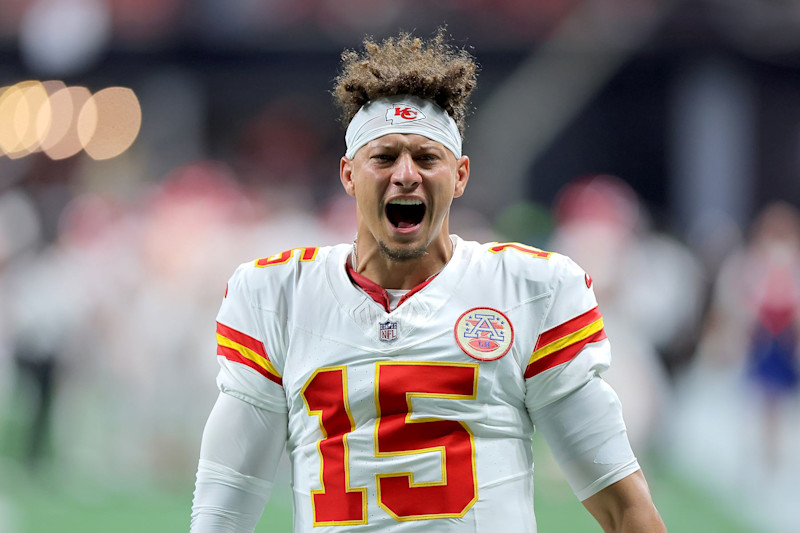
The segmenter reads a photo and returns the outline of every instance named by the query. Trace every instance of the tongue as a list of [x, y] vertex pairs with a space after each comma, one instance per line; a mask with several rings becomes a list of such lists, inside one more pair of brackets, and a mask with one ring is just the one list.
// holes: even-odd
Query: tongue
[[403, 229], [414, 227], [417, 224], [413, 224], [409, 222], [404, 221], [400, 221], [397, 225], [398, 228]]

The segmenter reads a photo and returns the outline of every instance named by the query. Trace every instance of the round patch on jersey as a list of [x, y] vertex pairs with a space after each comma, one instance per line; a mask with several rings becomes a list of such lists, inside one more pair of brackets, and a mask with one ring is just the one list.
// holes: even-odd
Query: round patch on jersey
[[468, 310], [460, 316], [455, 325], [454, 332], [456, 341], [461, 349], [472, 358], [482, 361], [491, 361], [501, 358], [510, 350], [514, 335], [512, 324], [504, 314], [497, 310], [490, 308], [479, 307]]

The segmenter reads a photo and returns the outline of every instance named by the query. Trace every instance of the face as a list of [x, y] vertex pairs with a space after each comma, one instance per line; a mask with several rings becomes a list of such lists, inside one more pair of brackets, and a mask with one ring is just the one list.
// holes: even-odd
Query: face
[[452, 199], [462, 195], [469, 177], [469, 160], [466, 155], [458, 159], [442, 144], [420, 135], [394, 133], [375, 139], [358, 150], [353, 159], [341, 158], [340, 177], [347, 193], [357, 200], [359, 238], [373, 238], [384, 254], [397, 262], [423, 256], [434, 240], [448, 235], [448, 216]]

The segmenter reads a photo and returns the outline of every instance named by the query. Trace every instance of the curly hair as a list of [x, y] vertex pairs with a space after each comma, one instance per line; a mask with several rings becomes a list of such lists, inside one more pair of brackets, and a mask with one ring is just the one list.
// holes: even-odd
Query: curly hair
[[447, 43], [444, 28], [439, 28], [432, 38], [426, 42], [405, 32], [377, 43], [370, 37], [365, 38], [363, 54], [347, 49], [341, 55], [341, 71], [336, 78], [332, 94], [341, 111], [341, 120], [346, 127], [361, 107], [373, 99], [401, 94], [407, 94], [434, 101], [454, 119], [463, 137], [465, 126], [465, 118], [469, 112], [468, 99], [476, 85], [478, 66], [474, 58], [467, 51]]

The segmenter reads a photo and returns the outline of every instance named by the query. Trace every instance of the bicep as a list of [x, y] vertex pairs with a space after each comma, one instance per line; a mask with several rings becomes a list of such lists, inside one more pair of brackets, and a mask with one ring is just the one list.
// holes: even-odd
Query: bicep
[[599, 377], [595, 377], [577, 389], [549, 405], [530, 411], [531, 417], [538, 431], [542, 433], [573, 491], [580, 500], [584, 500], [606, 487], [638, 470], [639, 466], [628, 440], [619, 400], [611, 387]]
[[285, 444], [287, 432], [287, 415], [262, 409], [225, 393], [221, 393], [208, 419], [203, 436], [192, 510], [191, 533], [253, 532], [270, 494], [277, 466]]
[[201, 460], [206, 460], [221, 464], [243, 474], [263, 479], [272, 480], [287, 439], [287, 414], [269, 411], [224, 393], [220, 393], [208, 419], [203, 435], [200, 456]]

